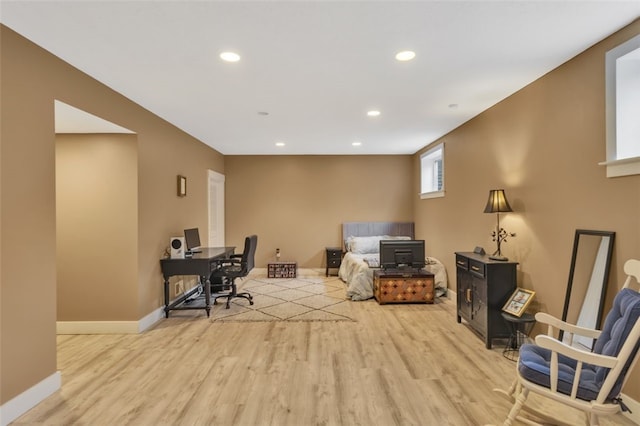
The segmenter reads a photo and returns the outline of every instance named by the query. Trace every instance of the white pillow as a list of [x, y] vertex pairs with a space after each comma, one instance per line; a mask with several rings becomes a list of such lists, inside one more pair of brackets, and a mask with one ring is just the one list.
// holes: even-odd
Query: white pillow
[[385, 238], [383, 239], [390, 240], [411, 240], [413, 239], [409, 236], [385, 236]]
[[371, 236], [367, 237], [349, 237], [347, 240], [347, 245], [348, 250], [355, 254], [370, 254], [379, 252], [379, 244], [380, 240], [385, 239], [387, 236]]
[[351, 250], [351, 243], [354, 237], [352, 236], [350, 236], [346, 238], [344, 242], [345, 248], [346, 251], [350, 252]]

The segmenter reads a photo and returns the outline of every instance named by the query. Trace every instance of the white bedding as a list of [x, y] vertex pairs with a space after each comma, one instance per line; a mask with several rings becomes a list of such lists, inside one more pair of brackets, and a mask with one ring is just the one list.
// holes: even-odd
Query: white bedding
[[379, 254], [355, 254], [351, 252], [347, 252], [342, 261], [339, 271], [339, 276], [347, 285], [347, 297], [354, 301], [365, 300], [373, 297], [373, 269], [368, 266], [363, 259], [374, 259], [379, 261]]
[[[354, 301], [366, 300], [373, 297], [373, 272], [375, 268], [370, 268], [364, 259], [373, 259], [379, 262], [379, 254], [375, 253], [361, 254], [355, 254], [347, 251], [342, 261], [339, 271], [339, 276], [347, 285], [347, 297]], [[443, 264], [436, 259], [428, 256], [426, 260], [425, 270], [434, 274], [434, 279], [436, 290], [436, 296], [439, 297], [446, 294], [447, 288], [447, 275]]]

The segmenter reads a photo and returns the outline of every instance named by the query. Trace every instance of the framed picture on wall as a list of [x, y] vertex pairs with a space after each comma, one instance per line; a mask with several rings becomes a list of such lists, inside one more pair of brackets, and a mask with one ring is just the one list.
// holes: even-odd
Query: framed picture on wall
[[177, 179], [177, 194], [179, 197], [183, 197], [187, 195], [187, 190], [186, 186], [187, 182], [186, 177], [178, 174]]
[[512, 315], [519, 317], [523, 314], [535, 295], [535, 292], [533, 291], [521, 288], [517, 288], [508, 300], [502, 309], [502, 311], [506, 312]]

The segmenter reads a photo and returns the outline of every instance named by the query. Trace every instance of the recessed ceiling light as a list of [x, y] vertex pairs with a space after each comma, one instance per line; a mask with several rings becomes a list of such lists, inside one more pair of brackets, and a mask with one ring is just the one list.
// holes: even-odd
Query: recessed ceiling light
[[450, 104], [447, 106], [451, 109], [456, 109], [458, 108], [458, 104], [454, 103]]
[[367, 112], [367, 116], [374, 117], [376, 117], [380, 115], [380, 111], [376, 110], [371, 110]]
[[268, 116], [269, 114], [269, 112], [265, 111], [258, 111], [258, 113], [256, 114], [263, 116]]
[[353, 143], [352, 141], [352, 146], [361, 146], [362, 144], [362, 143], [358, 141], [354, 141]]
[[415, 52], [411, 51], [402, 51], [398, 53], [397, 53], [395, 57], [398, 61], [408, 61], [414, 59], [416, 55]]
[[225, 61], [230, 62], [236, 62], [240, 60], [240, 55], [234, 52], [223, 52], [220, 54], [220, 58]]
[[276, 142], [275, 145], [279, 147], [281, 147], [285, 146], [285, 143], [280, 141], [278, 142]]

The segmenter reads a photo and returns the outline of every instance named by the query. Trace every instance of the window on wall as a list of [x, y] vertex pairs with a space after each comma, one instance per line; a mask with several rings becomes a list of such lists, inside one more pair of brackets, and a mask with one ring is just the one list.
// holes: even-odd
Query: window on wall
[[640, 114], [640, 34], [606, 53], [606, 122], [607, 158], [605, 162], [599, 164], [607, 166], [607, 177], [613, 177], [640, 174], [640, 122], [638, 118]]
[[421, 174], [421, 198], [427, 198], [444, 197], [444, 155], [443, 157], [444, 144], [440, 143], [427, 151], [420, 156]]

